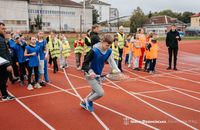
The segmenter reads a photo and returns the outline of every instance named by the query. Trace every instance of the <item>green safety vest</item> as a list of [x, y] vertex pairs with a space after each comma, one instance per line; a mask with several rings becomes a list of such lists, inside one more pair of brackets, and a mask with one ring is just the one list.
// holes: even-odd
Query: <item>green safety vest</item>
[[77, 44], [76, 48], [74, 50], [75, 55], [77, 53], [81, 53], [82, 54], [84, 50], [84, 47], [80, 46], [82, 45]]
[[123, 49], [124, 47], [124, 34], [122, 35], [119, 33], [117, 33], [118, 37], [118, 44], [120, 49]]
[[[90, 47], [85, 44], [84, 48], [86, 53], [90, 51], [91, 49], [91, 47]], [[88, 36], [84, 37], [87, 39], [91, 46], [91, 40]]]
[[52, 58], [59, 57], [60, 55], [60, 47], [59, 49], [60, 44], [60, 40], [57, 39], [57, 40], [52, 41], [51, 39], [48, 44], [49, 44], [49, 48], [51, 55]]
[[119, 56], [119, 50], [118, 45], [116, 48], [113, 42], [112, 47], [112, 52], [115, 60], [119, 60], [120, 59]]
[[[62, 44], [62, 55], [63, 57], [67, 57], [70, 56], [70, 52], [71, 50], [69, 44], [70, 43], [64, 43], [66, 44]], [[66, 40], [65, 42], [67, 42]]]

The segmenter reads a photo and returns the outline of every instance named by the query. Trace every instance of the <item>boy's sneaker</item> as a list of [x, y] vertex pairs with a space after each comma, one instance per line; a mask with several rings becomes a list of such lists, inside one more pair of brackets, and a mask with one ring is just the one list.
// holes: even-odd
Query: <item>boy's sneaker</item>
[[2, 101], [14, 100], [15, 98], [15, 97], [8, 95], [9, 96], [4, 96], [2, 97]]
[[27, 89], [29, 90], [33, 90], [34, 89], [32, 85], [30, 84], [29, 83]]
[[82, 101], [80, 104], [81, 107], [87, 110], [86, 103]]
[[132, 67], [131, 66], [131, 64], [128, 64], [128, 68]]
[[93, 112], [94, 110], [93, 106], [93, 102], [91, 101], [86, 100], [88, 99], [84, 99], [86, 106], [86, 107], [88, 111]]
[[34, 87], [37, 88], [42, 88], [42, 85], [41, 87], [39, 83], [36, 83]]

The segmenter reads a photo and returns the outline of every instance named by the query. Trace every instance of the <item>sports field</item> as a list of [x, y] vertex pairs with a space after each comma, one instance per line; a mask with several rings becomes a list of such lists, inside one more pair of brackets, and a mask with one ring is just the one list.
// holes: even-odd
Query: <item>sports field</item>
[[[178, 63], [177, 67], [179, 71], [167, 70], [168, 64], [168, 58], [167, 49], [164, 43], [159, 44], [160, 48], [156, 68], [156, 74], [151, 75], [142, 71], [136, 71], [124, 65], [123, 66], [124, 73], [130, 77], [128, 80], [120, 81], [113, 81], [109, 80], [103, 81], [103, 87], [105, 91], [105, 96], [96, 102], [94, 104], [94, 112], [92, 113], [81, 108], [79, 104], [80, 102], [80, 98], [85, 97], [91, 90], [81, 71], [77, 71], [75, 67], [75, 57], [73, 53], [69, 58], [68, 63], [70, 67], [53, 75], [52, 67], [49, 65], [49, 76], [51, 82], [47, 84], [47, 86], [41, 89], [35, 89], [32, 91], [28, 91], [25, 87], [21, 87], [18, 83], [14, 85], [8, 82], [8, 89], [11, 94], [17, 97], [15, 101], [0, 101], [0, 129], [5, 130], [41, 130], [45, 129], [70, 130], [98, 130], [102, 129], [123, 130], [144, 130], [151, 129], [174, 130], [179, 130], [200, 129], [200, 47], [200, 40], [188, 41], [181, 41], [179, 46]], [[109, 67], [107, 64], [103, 72], [105, 73], [109, 72]], [[81, 97], [77, 96], [73, 89], [74, 87]]]

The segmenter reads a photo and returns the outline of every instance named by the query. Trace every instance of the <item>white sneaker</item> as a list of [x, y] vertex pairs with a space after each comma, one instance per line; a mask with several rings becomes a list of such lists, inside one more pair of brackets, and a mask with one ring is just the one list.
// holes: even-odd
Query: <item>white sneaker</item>
[[132, 67], [131, 66], [131, 64], [128, 64], [128, 68]]
[[153, 71], [149, 71], [149, 74], [153, 74]]
[[77, 70], [81, 70], [81, 67], [78, 67]]
[[32, 85], [30, 84], [29, 83], [27, 89], [29, 90], [33, 90], [34, 89]]
[[34, 87], [37, 88], [42, 88], [39, 83], [36, 83]]

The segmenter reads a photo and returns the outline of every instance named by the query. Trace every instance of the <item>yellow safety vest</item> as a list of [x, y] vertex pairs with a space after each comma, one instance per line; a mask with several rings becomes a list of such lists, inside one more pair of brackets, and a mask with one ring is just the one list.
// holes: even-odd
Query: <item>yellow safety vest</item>
[[122, 35], [119, 33], [117, 33], [118, 37], [118, 44], [120, 49], [123, 49], [124, 47], [124, 34]]
[[[74, 51], [75, 55], [77, 53], [81, 53], [82, 54], [84, 50], [84, 47], [80, 45], [78, 44], [80, 43], [78, 43]], [[78, 40], [77, 42], [79, 42]]]
[[[84, 49], [86, 53], [90, 51], [91, 49], [91, 47], [90, 47], [85, 44]], [[90, 44], [91, 44], [91, 40], [88, 36], [84, 37], [87, 39]]]
[[61, 56], [60, 55], [60, 48], [59, 47], [61, 43], [60, 40], [56, 39], [57, 40], [52, 41], [52, 39], [48, 41], [50, 42], [48, 44], [50, 45], [48, 45], [50, 53], [51, 53], [51, 57], [53, 58]]
[[66, 43], [62, 43], [62, 55], [63, 57], [67, 57], [70, 56], [70, 50], [71, 52], [70, 46], [68, 42], [69, 41], [63, 41]]
[[115, 60], [119, 60], [120, 59], [119, 56], [119, 50], [118, 45], [116, 48], [113, 42], [112, 47], [112, 52]]

